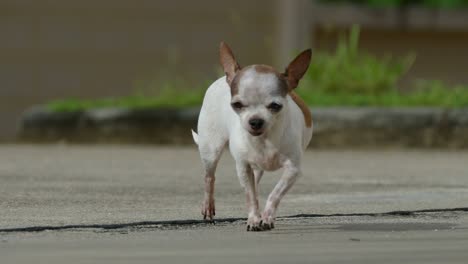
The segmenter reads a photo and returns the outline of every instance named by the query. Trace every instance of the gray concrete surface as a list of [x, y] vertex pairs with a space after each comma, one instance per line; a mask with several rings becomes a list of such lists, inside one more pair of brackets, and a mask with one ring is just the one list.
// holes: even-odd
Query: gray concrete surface
[[[246, 216], [243, 192], [238, 183], [231, 157], [226, 153], [220, 164], [216, 186], [217, 217], [221, 221], [213, 225], [188, 220], [199, 219], [203, 184], [198, 154], [194, 148], [126, 146], [9, 145], [0, 145], [0, 263], [262, 263], [392, 263], [396, 262], [417, 263], [466, 263], [468, 253], [468, 151], [369, 150], [353, 151], [306, 151], [304, 162], [304, 175], [285, 198], [280, 207], [279, 217], [275, 231], [248, 234], [242, 220], [230, 222], [228, 218], [242, 218]], [[262, 202], [279, 177], [278, 173], [264, 175], [261, 185]], [[57, 229], [38, 232], [11, 232], [10, 228], [28, 228], [46, 225]], [[162, 220], [183, 220], [190, 224], [156, 224]], [[124, 224], [114, 229], [101, 228], [112, 224]], [[400, 210], [408, 211], [404, 213], [378, 214]], [[74, 224], [76, 228], [63, 228]]]

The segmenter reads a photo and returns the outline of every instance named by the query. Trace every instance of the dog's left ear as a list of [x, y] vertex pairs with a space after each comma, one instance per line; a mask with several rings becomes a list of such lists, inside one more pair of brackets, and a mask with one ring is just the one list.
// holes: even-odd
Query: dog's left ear
[[240, 67], [235, 58], [232, 51], [228, 45], [224, 42], [220, 42], [220, 49], [219, 54], [220, 58], [220, 62], [226, 75], [226, 78], [229, 85], [230, 85], [236, 74], [240, 69]]
[[298, 55], [288, 66], [285, 71], [284, 75], [288, 83], [288, 90], [290, 91], [294, 89], [298, 86], [299, 82], [299, 81], [303, 76], [307, 70], [311, 61], [312, 51], [311, 49], [307, 49]]

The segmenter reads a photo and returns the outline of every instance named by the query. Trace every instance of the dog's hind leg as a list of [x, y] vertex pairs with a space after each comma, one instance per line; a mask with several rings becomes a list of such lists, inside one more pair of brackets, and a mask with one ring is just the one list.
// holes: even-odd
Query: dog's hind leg
[[213, 138], [207, 139], [207, 137], [200, 136], [198, 140], [199, 150], [204, 170], [205, 189], [201, 212], [203, 216], [203, 219], [208, 219], [212, 220], [215, 212], [214, 188], [216, 167], [226, 145], [227, 140]]

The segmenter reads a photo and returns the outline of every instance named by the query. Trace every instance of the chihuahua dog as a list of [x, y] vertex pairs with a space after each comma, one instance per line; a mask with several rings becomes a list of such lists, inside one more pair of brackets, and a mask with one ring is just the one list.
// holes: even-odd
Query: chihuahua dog
[[[247, 231], [262, 231], [274, 228], [275, 215], [280, 201], [301, 174], [301, 160], [303, 152], [311, 140], [313, 128], [311, 114], [308, 108], [294, 91], [307, 69], [311, 59], [311, 49], [305, 50], [292, 61], [283, 74], [266, 65], [253, 65], [242, 68], [237, 62], [229, 46], [223, 42], [220, 45], [220, 62], [226, 75], [213, 83], [206, 92], [198, 121], [198, 134], [192, 131], [194, 141], [198, 146], [205, 173], [205, 194], [201, 212], [204, 218], [212, 219], [215, 214], [214, 187], [216, 167], [222, 153], [227, 145], [236, 163], [237, 174], [241, 184], [245, 189], [248, 210]], [[260, 212], [258, 199], [259, 183], [264, 171], [273, 171], [280, 168], [284, 169], [282, 176], [268, 197], [263, 213]]]

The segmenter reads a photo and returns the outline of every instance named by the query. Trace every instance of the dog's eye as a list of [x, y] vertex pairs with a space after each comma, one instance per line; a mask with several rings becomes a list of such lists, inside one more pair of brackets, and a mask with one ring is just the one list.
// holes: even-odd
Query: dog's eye
[[278, 112], [282, 109], [282, 105], [273, 102], [273, 103], [270, 104], [266, 107], [269, 109], [274, 112]]
[[245, 106], [240, 102], [235, 102], [231, 103], [231, 105], [235, 110], [239, 110], [243, 108]]

